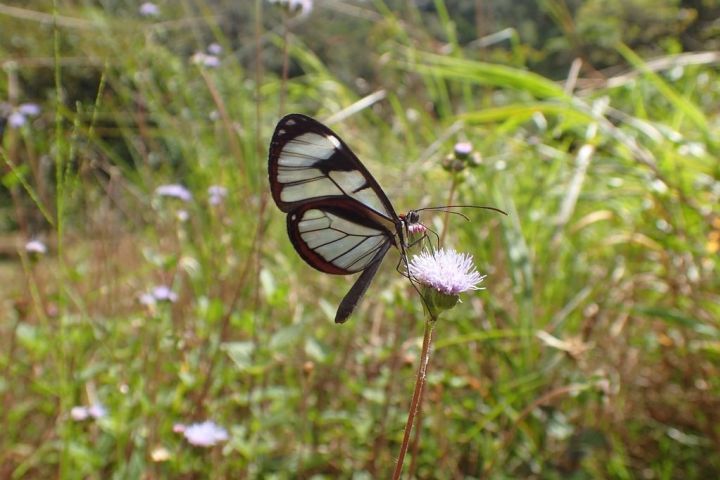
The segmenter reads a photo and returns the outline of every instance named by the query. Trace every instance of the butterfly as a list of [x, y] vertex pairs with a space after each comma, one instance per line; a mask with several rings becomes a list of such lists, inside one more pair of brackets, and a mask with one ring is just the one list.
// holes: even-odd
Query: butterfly
[[287, 231], [291, 242], [302, 259], [315, 269], [330, 274], [340, 275], [361, 274], [340, 303], [335, 318], [335, 323], [345, 323], [367, 290], [389, 249], [393, 246], [399, 249], [407, 267], [406, 251], [411, 234], [424, 233], [425, 227], [421, 224], [418, 211], [409, 211], [406, 215], [398, 214], [379, 184], [348, 146], [328, 127], [310, 117], [300, 114], [289, 114], [278, 122], [270, 143], [268, 167], [272, 197], [280, 210], [286, 213]]

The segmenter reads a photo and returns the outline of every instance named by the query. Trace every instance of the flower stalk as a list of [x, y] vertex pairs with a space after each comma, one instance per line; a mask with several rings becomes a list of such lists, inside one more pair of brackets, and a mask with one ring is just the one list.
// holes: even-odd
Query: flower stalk
[[425, 384], [430, 355], [430, 348], [434, 327], [437, 319], [428, 313], [425, 323], [425, 329], [421, 354], [421, 360], [416, 379], [415, 386], [405, 427], [403, 439], [398, 459], [393, 475], [393, 480], [398, 480], [401, 474], [405, 456], [409, 445], [410, 436], [415, 419], [420, 406], [420, 401]]

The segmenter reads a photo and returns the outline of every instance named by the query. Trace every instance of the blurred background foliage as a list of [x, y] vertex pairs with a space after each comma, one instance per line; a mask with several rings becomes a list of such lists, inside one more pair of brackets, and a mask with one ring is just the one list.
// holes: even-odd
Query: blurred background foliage
[[[282, 115], [295, 110], [329, 122], [381, 182], [398, 210], [452, 202], [495, 206], [509, 212], [509, 217], [470, 211], [470, 223], [436, 214], [423, 219], [432, 228], [448, 232], [446, 244], [473, 254], [488, 289], [469, 296], [438, 325], [419, 439], [405, 467], [412, 478], [716, 478], [720, 469], [720, 282], [717, 269], [720, 246], [720, 99], [719, 80], [720, 2], [713, 0], [554, 0], [511, 2], [480, 0], [315, 1], [305, 14], [291, 14], [277, 2], [216, 0], [157, 1], [150, 8], [137, 1], [0, 1], [0, 310], [0, 478], [389, 478], [401, 439], [422, 337], [422, 304], [389, 258], [358, 312], [345, 326], [333, 325], [334, 309], [352, 280], [315, 273], [297, 257], [285, 234], [284, 219], [269, 199], [265, 159], [273, 126]], [[210, 449], [190, 445], [176, 426], [208, 419], [228, 430], [228, 440]], [[455, 173], [442, 169], [456, 142], [472, 142], [480, 164]], [[76, 407], [103, 405], [104, 413], [81, 421]], [[44, 254], [29, 247], [31, 239], [48, 246]], [[168, 197], [162, 185], [181, 185]]]

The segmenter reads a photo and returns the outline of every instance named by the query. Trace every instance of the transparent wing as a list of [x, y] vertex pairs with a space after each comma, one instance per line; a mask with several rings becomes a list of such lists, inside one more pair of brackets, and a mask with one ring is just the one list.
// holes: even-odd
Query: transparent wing
[[309, 265], [323, 272], [334, 274], [350, 274], [362, 271], [381, 261], [389, 247], [395, 244], [395, 235], [388, 224], [387, 220], [362, 204], [351, 199], [336, 199], [332, 200], [319, 200], [305, 205], [288, 215], [287, 220], [288, 234], [296, 250]]
[[280, 209], [289, 213], [308, 202], [336, 197], [351, 198], [378, 214], [395, 222], [398, 218], [389, 200], [377, 182], [353, 153], [338, 136], [327, 127], [309, 117], [299, 114], [290, 114], [280, 120], [276, 128], [270, 146], [269, 163], [269, 176], [273, 198]]

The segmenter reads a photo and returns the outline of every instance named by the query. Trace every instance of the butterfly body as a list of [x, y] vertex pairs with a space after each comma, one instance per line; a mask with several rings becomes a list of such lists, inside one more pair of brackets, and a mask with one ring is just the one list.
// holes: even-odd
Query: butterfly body
[[340, 275], [362, 273], [341, 302], [335, 320], [337, 324], [346, 321], [367, 289], [388, 250], [393, 246], [399, 249], [404, 258], [408, 238], [415, 225], [420, 225], [418, 212], [411, 211], [406, 215], [398, 215], [379, 184], [355, 155], [332, 130], [312, 118], [299, 114], [290, 114], [281, 119], [277, 125], [270, 144], [268, 167], [272, 196], [279, 209], [287, 214], [287, 229], [289, 238], [299, 255], [313, 268], [326, 273]]

